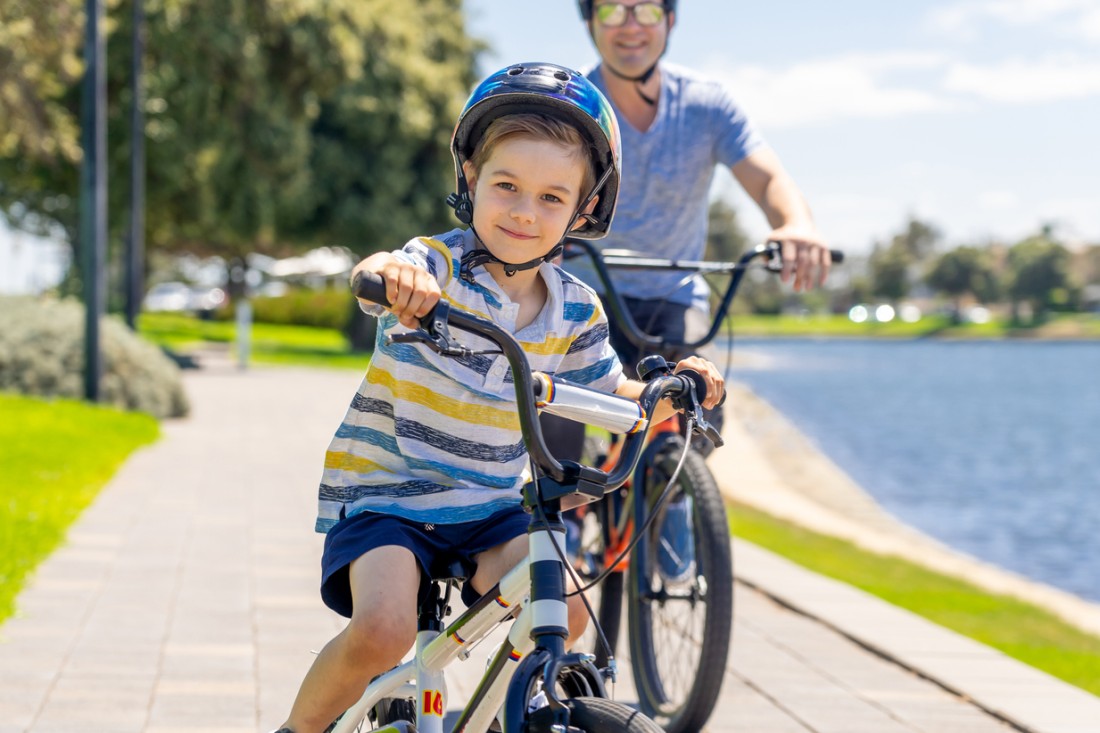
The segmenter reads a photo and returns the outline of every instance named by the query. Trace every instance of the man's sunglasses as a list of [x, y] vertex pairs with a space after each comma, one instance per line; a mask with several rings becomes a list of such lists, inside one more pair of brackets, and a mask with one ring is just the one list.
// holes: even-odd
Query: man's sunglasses
[[607, 3], [595, 5], [594, 10], [595, 19], [603, 26], [610, 27], [619, 27], [625, 24], [629, 16], [633, 15], [637, 23], [642, 26], [655, 26], [663, 21], [666, 9], [662, 3], [654, 2], [643, 2], [632, 6], [621, 3]]

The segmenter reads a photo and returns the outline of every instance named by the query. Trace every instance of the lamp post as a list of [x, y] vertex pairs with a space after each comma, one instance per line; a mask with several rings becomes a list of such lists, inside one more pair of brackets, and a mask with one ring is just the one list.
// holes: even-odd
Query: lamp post
[[136, 329], [144, 287], [144, 179], [145, 169], [144, 100], [144, 88], [142, 81], [144, 38], [144, 23], [143, 0], [133, 0], [132, 59], [131, 186], [130, 230], [127, 242], [126, 265], [126, 320], [131, 329]]
[[84, 257], [84, 296], [86, 309], [84, 386], [86, 399], [93, 402], [99, 400], [102, 357], [100, 346], [100, 323], [105, 307], [105, 292], [106, 198], [107, 190], [105, 158], [106, 146], [106, 87], [105, 46], [102, 27], [104, 14], [102, 0], [86, 0], [85, 73], [82, 92], [81, 131], [83, 154], [81, 173], [80, 241]]

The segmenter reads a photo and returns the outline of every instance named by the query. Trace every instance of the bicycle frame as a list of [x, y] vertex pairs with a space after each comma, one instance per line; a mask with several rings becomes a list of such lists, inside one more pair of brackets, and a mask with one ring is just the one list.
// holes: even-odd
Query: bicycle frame
[[[444, 669], [457, 659], [468, 659], [471, 650], [519, 607], [521, 612], [509, 630], [508, 637], [492, 661], [481, 683], [455, 726], [455, 730], [485, 731], [505, 700], [509, 685], [519, 666], [518, 662], [536, 648], [536, 639], [555, 647], [554, 641], [531, 633], [536, 629], [553, 636], [563, 646], [563, 637], [556, 634], [567, 627], [566, 608], [563, 600], [541, 599], [524, 604], [532, 588], [532, 567], [546, 563], [561, 564], [553, 543], [564, 549], [564, 526], [558, 532], [539, 527], [529, 534], [530, 556], [502, 577], [499, 583], [444, 629], [422, 628], [418, 631], [414, 657], [374, 680], [357, 703], [350, 708], [334, 729], [334, 733], [351, 733], [377, 702], [388, 697], [411, 697], [415, 702], [417, 714], [416, 729], [419, 733], [443, 733], [443, 718], [447, 708]], [[512, 725], [505, 724], [505, 730], [517, 730], [522, 721], [513, 721]], [[593, 679], [599, 680], [599, 675], [592, 666]]]

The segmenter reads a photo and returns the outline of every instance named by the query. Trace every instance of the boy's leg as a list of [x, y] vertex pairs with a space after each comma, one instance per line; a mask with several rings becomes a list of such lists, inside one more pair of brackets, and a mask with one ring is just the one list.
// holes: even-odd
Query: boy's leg
[[299, 733], [321, 733], [340, 714], [357, 701], [372, 678], [396, 665], [416, 641], [416, 607], [420, 576], [419, 566], [412, 552], [404, 547], [390, 545], [375, 548], [353, 562], [348, 570], [353, 600], [353, 614], [348, 626], [323, 648], [304, 679], [285, 727]]
[[[529, 548], [528, 536], [524, 534], [481, 553], [473, 557], [478, 566], [471, 583], [477, 592], [483, 594], [493, 587], [506, 573], [517, 565], [527, 556]], [[588, 620], [587, 612], [579, 595], [567, 597], [569, 636], [566, 642], [566, 648], [571, 647], [585, 631]], [[576, 587], [567, 571], [566, 576], [566, 590], [571, 593]]]

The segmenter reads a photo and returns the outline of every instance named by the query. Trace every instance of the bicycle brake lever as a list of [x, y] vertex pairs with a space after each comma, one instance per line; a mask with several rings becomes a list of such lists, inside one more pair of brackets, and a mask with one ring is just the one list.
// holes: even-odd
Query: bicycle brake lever
[[468, 356], [473, 353], [470, 349], [455, 341], [451, 335], [447, 324], [450, 308], [449, 304], [442, 300], [437, 303], [430, 318], [421, 319], [421, 328], [405, 333], [388, 336], [390, 343], [422, 343], [443, 356], [458, 357]]
[[[684, 412], [690, 422], [692, 432], [701, 435], [711, 442], [715, 447], [720, 447], [725, 443], [718, 431], [706, 420], [704, 410], [698, 399], [698, 389], [706, 389], [701, 377], [690, 370], [680, 373], [689, 379], [694, 386], [684, 394], [674, 400], [674, 406]], [[725, 400], [725, 394], [719, 404], [723, 404]]]
[[717, 448], [724, 445], [724, 440], [718, 431], [710, 423], [700, 416], [699, 418], [693, 421], [692, 432], [703, 435], [707, 439]]

